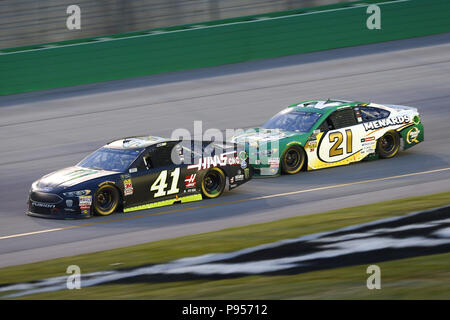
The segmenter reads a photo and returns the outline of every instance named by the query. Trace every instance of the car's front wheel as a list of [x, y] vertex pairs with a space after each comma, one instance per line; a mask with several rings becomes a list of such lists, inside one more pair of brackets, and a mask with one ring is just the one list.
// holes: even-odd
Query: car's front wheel
[[394, 131], [389, 131], [380, 138], [378, 139], [377, 144], [376, 150], [378, 154], [381, 158], [391, 158], [398, 154], [398, 153], [400, 149], [400, 137], [398, 133]]
[[225, 188], [226, 182], [225, 175], [221, 169], [217, 168], [212, 168], [207, 171], [203, 178], [201, 183], [202, 193], [205, 197], [210, 198], [215, 198], [220, 196], [223, 192]]
[[106, 216], [112, 214], [117, 208], [119, 204], [120, 198], [119, 191], [114, 187], [110, 185], [102, 185], [95, 193], [93, 199], [93, 204], [94, 212], [99, 215]]
[[300, 146], [294, 145], [287, 149], [283, 154], [281, 160], [281, 168], [283, 173], [288, 174], [295, 174], [299, 172], [303, 167], [305, 163], [306, 156], [304, 150]]

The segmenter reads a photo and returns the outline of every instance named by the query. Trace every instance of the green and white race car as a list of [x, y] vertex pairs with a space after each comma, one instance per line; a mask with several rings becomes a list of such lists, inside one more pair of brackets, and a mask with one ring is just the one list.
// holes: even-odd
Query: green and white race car
[[277, 114], [259, 128], [249, 129], [242, 134], [237, 135], [232, 138], [233, 142], [243, 144], [249, 156], [249, 163], [253, 165], [255, 176], [276, 175], [281, 173], [294, 174], [302, 170], [312, 170], [348, 164], [366, 159], [387, 158], [394, 157], [402, 149], [407, 149], [424, 140], [424, 130], [417, 109], [411, 107], [396, 105], [383, 105], [372, 103], [329, 100], [309, 100], [291, 105]]

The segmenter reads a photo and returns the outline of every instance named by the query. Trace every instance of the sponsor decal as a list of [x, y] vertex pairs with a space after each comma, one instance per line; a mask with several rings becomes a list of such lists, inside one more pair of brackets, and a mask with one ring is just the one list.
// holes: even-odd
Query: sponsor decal
[[239, 159], [243, 161], [247, 159], [248, 158], [248, 154], [244, 151], [240, 151], [239, 155]]
[[227, 161], [229, 165], [234, 165], [239, 164], [240, 159], [237, 157], [230, 157], [226, 158], [228, 159]]
[[32, 201], [31, 202], [32, 206], [37, 207], [47, 208], [51, 209], [56, 207], [55, 206], [54, 204], [43, 203]]
[[74, 180], [87, 176], [96, 174], [100, 171], [88, 169], [76, 169], [64, 175], [68, 179], [64, 182], [66, 183], [70, 181]]
[[317, 148], [318, 143], [317, 140], [312, 140], [308, 142], [309, 149], [310, 148], [312, 149]]
[[231, 154], [236, 154], [236, 151], [232, 151], [232, 152], [220, 154], [221, 155], [216, 155], [213, 157], [210, 156], [199, 159], [198, 163], [196, 164], [188, 165], [187, 168], [188, 170], [193, 169], [201, 170], [204, 169], [208, 169], [211, 167], [222, 166], [238, 164], [240, 163], [239, 159], [240, 158]]
[[136, 173], [137, 172], [137, 168], [131, 168], [130, 170], [129, 168], [129, 173]]
[[230, 184], [234, 184], [235, 182], [235, 177], [230, 177], [230, 182], [229, 180]]
[[375, 139], [375, 137], [373, 136], [369, 137], [363, 138], [361, 140], [362, 143], [367, 142], [374, 141]]
[[247, 166], [247, 162], [246, 161], [242, 161], [241, 164], [241, 168], [245, 169]]
[[92, 196], [80, 196], [79, 199], [79, 206], [82, 212], [84, 210], [89, 210], [92, 203]]
[[[367, 223], [345, 227], [337, 230], [306, 235], [224, 253], [220, 252], [184, 258], [157, 264], [142, 265], [134, 268], [128, 268], [83, 274], [83, 287], [96, 286], [107, 284], [166, 283], [181, 281], [218, 280], [245, 277], [251, 275], [261, 275], [270, 276], [291, 275], [356, 265], [370, 265], [380, 262], [450, 252], [450, 206], [441, 208], [373, 221]], [[0, 287], [1, 298], [14, 298], [44, 292], [66, 290], [66, 277], [54, 277], [38, 281], [6, 284]]]
[[373, 147], [375, 148], [376, 146], [376, 142], [374, 141], [370, 142], [365, 142], [361, 144], [363, 148], [370, 149]]
[[390, 126], [397, 125], [405, 123], [409, 123], [411, 120], [409, 116], [407, 115], [403, 115], [405, 116], [399, 116], [391, 118], [382, 119], [366, 123], [364, 123], [364, 127], [366, 131], [378, 129]]
[[185, 177], [185, 187], [186, 189], [195, 188], [196, 186], [196, 174], [192, 174], [190, 175]]
[[420, 133], [420, 131], [417, 127], [413, 127], [413, 128], [409, 130], [406, 136], [407, 143], [410, 144], [415, 143], [419, 143], [419, 141], [417, 139]]
[[268, 163], [270, 166], [270, 168], [277, 168], [279, 167], [280, 159], [278, 158], [270, 158], [269, 160], [268, 158]]
[[124, 181], [123, 179], [124, 189], [124, 195], [127, 196], [133, 195], [134, 191], [134, 190], [131, 179], [125, 179]]
[[244, 175], [240, 174], [241, 175], [237, 175], [233, 178], [235, 178], [235, 181], [243, 181], [244, 179]]

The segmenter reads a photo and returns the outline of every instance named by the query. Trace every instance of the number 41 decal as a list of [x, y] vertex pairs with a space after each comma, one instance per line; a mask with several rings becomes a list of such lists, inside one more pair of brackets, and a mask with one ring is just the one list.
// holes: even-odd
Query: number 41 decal
[[165, 182], [167, 181], [168, 170], [166, 170], [162, 171], [156, 180], [153, 184], [150, 189], [152, 191], [157, 191], [154, 195], [155, 198], [167, 195], [175, 194], [179, 193], [178, 183], [179, 179], [180, 172], [180, 168], [176, 168], [175, 170], [171, 172], [172, 181], [170, 189], [167, 192], [166, 189], [169, 185]]

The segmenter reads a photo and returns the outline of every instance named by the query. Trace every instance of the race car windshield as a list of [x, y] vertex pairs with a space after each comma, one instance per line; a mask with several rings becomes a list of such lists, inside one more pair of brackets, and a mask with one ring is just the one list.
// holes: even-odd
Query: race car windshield
[[282, 112], [278, 114], [273, 117], [262, 126], [262, 128], [269, 129], [280, 129], [288, 131], [303, 132], [308, 132], [321, 116], [321, 114], [312, 112], [296, 111], [292, 111], [290, 112]]
[[121, 149], [105, 148], [105, 147], [96, 151], [88, 156], [76, 165], [78, 166], [92, 169], [114, 171], [121, 172], [125, 172], [138, 156], [139, 156], [143, 149]]

